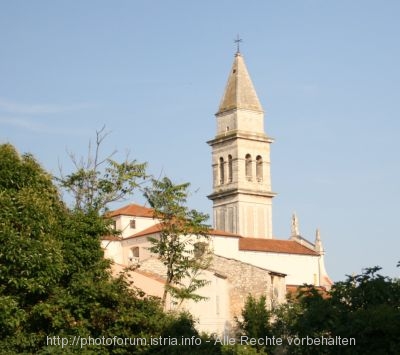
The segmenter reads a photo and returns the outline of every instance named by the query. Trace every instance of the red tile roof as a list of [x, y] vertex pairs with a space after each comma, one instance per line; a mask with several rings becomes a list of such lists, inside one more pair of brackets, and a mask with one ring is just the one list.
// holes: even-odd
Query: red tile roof
[[313, 255], [317, 256], [319, 254], [312, 250], [294, 241], [288, 240], [265, 239], [255, 238], [239, 238], [239, 250], [254, 251], [269, 252], [290, 254]]
[[161, 225], [162, 224], [158, 223], [139, 232], [125, 239], [137, 238], [138, 237], [149, 235], [157, 233], [161, 231]]
[[333, 286], [331, 285], [333, 285], [333, 281], [327, 276], [325, 276], [324, 275], [323, 280], [325, 283], [325, 284]]
[[[165, 283], [165, 277], [163, 278], [162, 276], [152, 272], [148, 271], [143, 271], [139, 269], [141, 268], [137, 268], [131, 271], [134, 273], [137, 273], [152, 279], [159, 282], [164, 283]], [[128, 265], [117, 263], [112, 264], [115, 265], [116, 265], [122, 268], [126, 268], [127, 266]], [[132, 274], [129, 276], [127, 276], [132, 278]]]
[[[155, 225], [150, 227], [133, 235], [128, 238], [133, 238], [148, 235], [157, 233], [161, 231], [161, 224], [157, 224]], [[241, 236], [236, 234], [224, 231], [211, 229], [209, 231], [209, 235], [215, 236], [234, 237], [238, 238], [242, 238]]]
[[112, 211], [106, 216], [111, 217], [122, 215], [141, 217], [146, 217], [153, 218], [154, 213], [152, 208], [150, 208], [135, 204], [130, 204], [125, 206], [114, 211]]

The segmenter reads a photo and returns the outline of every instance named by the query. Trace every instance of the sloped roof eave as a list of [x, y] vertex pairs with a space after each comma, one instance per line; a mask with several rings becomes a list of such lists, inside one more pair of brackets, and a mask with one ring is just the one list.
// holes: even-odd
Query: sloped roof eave
[[105, 217], [114, 217], [122, 215], [130, 216], [135, 217], [140, 217], [153, 218], [154, 216], [154, 210], [151, 208], [135, 204], [129, 204], [113, 211], [108, 212]]
[[241, 238], [239, 241], [239, 250], [244, 251], [267, 252], [272, 253], [289, 254], [300, 255], [315, 256], [319, 256], [319, 254], [313, 250], [310, 249], [305, 246], [290, 240], [264, 239], [258, 238]]

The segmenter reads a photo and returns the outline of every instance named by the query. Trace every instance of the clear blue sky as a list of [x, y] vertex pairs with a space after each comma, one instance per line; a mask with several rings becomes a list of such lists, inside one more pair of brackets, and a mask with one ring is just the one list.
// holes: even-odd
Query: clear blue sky
[[[274, 234], [279, 238], [289, 237], [291, 213], [297, 212], [303, 237], [314, 240], [315, 229], [319, 226], [326, 251], [327, 270], [334, 280], [343, 280], [346, 274], [359, 273], [363, 267], [381, 265], [386, 276], [399, 276], [400, 244], [400, 44], [400, 2], [356, 0], [240, 1], [213, 0], [193, 1], [22, 1], [0, 0], [0, 142], [11, 142], [22, 152], [32, 152], [47, 170], [57, 174], [59, 161], [67, 173], [71, 167], [65, 150], [85, 155], [88, 141], [103, 124], [112, 132], [103, 147], [105, 153], [118, 148], [121, 158], [128, 149], [132, 158], [149, 162], [149, 171], [157, 175], [164, 173], [177, 182], [189, 181], [197, 192], [191, 199], [191, 206], [210, 214], [212, 205], [206, 197], [211, 191], [211, 151], [205, 142], [215, 135], [215, 113], [222, 95], [235, 51], [233, 40], [239, 32], [244, 41], [241, 48], [258, 94], [266, 112], [265, 125], [268, 134], [276, 139], [272, 147], [272, 184], [277, 196], [274, 200]], [[136, 194], [131, 201], [142, 201], [142, 197]]]

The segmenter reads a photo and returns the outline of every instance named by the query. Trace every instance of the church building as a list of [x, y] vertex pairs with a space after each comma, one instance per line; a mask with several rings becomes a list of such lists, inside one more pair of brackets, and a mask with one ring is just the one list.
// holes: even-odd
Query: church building
[[[272, 199], [277, 195], [272, 191], [270, 149], [273, 139], [264, 132], [264, 113], [241, 53], [237, 50], [223, 96], [216, 117], [216, 133], [214, 138], [208, 142], [212, 151], [212, 192], [208, 197], [213, 203], [213, 227], [210, 231], [207, 243], [213, 255], [212, 264], [203, 274], [209, 282], [199, 293], [207, 298], [206, 302], [186, 302], [183, 306], [199, 320], [199, 330], [228, 335], [234, 325], [234, 317], [239, 317], [248, 295], [258, 296], [265, 295], [270, 308], [285, 301], [286, 292], [305, 283], [328, 289], [332, 283], [325, 269], [323, 245], [318, 230], [313, 243], [302, 237], [299, 231], [297, 216], [293, 215], [291, 233], [287, 239], [277, 239], [273, 234]], [[139, 266], [130, 274], [134, 284], [149, 295], [162, 296], [165, 278], [165, 268], [156, 255], [150, 253], [148, 237], [157, 237], [160, 232], [160, 223], [153, 218], [153, 211], [147, 207], [131, 204], [109, 213], [120, 233], [120, 237], [104, 237], [102, 243], [106, 257], [112, 259], [115, 273], [131, 265]]]

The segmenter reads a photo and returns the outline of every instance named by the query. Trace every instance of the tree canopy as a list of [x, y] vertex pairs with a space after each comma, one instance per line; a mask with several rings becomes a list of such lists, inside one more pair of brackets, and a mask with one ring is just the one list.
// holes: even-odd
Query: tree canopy
[[354, 339], [355, 345], [345, 345], [295, 344], [291, 345], [287, 343], [287, 354], [400, 354], [400, 344], [398, 335], [400, 334], [400, 281], [379, 274], [380, 267], [367, 268], [361, 275], [348, 276], [347, 280], [335, 283], [329, 292], [322, 292], [311, 285], [300, 288], [296, 299], [289, 299], [288, 303], [275, 310], [276, 319], [272, 326], [274, 335], [282, 337], [286, 340], [296, 338], [313, 338]]
[[157, 300], [145, 296], [139, 291], [129, 287], [123, 277], [111, 278], [108, 262], [104, 259], [99, 239], [108, 229], [108, 224], [100, 215], [87, 213], [79, 209], [69, 210], [62, 201], [50, 175], [44, 171], [30, 154], [20, 155], [12, 145], [0, 145], [0, 345], [2, 353], [58, 353], [103, 354], [145, 353], [148, 349], [140, 346], [93, 346], [84, 348], [69, 346], [62, 348], [48, 340], [54, 337], [70, 338], [75, 336], [86, 337], [150, 337], [161, 333], [170, 316], [164, 314]]

